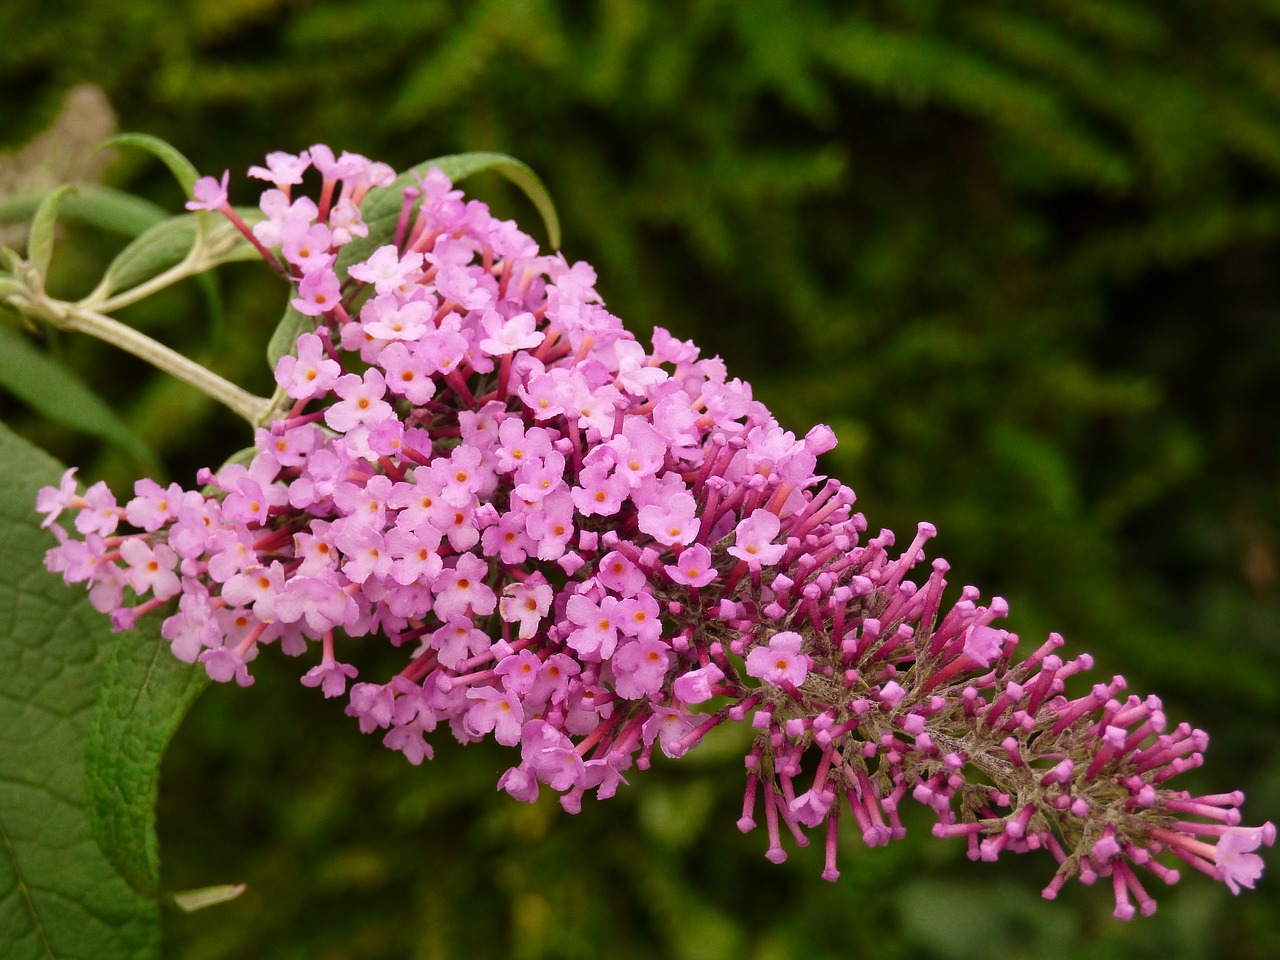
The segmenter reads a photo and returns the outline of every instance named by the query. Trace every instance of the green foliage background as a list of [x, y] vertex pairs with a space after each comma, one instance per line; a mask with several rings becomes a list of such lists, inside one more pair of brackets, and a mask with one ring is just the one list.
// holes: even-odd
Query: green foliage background
[[[871, 525], [910, 532], [921, 517], [937, 523], [956, 586], [969, 581], [1011, 600], [1013, 628], [1032, 642], [1055, 628], [1137, 692], [1159, 691], [1170, 714], [1213, 732], [1207, 765], [1187, 786], [1247, 790], [1249, 819], [1280, 818], [1280, 763], [1275, 744], [1280, 665], [1280, 2], [1087, 0], [848, 3], [831, 0], [505, 0], [293, 0], [7, 0], [0, 9], [0, 143], [17, 146], [51, 121], [72, 83], [100, 84], [126, 128], [165, 137], [211, 174], [321, 140], [405, 167], [430, 156], [477, 149], [512, 153], [539, 172], [560, 208], [566, 256], [594, 263], [607, 304], [643, 339], [656, 323], [723, 356], [793, 430], [829, 421], [843, 441], [825, 467], [856, 488]], [[763, 861], [764, 838], [735, 832], [742, 773], [733, 741], [633, 777], [633, 787], [570, 818], [551, 801], [526, 808], [493, 793], [502, 751], [439, 743], [435, 762], [414, 770], [297, 682], [298, 664], [262, 664], [252, 691], [211, 689], [176, 738], [161, 781], [161, 847], [171, 888], [247, 879], [250, 892], [217, 912], [167, 918], [168, 953], [184, 957], [848, 957], [1271, 957], [1280, 951], [1280, 895], [1273, 864], [1258, 893], [1237, 899], [1198, 876], [1164, 893], [1157, 917], [1123, 926], [1110, 920], [1109, 891], [1075, 889], [1054, 905], [1038, 900], [1049, 858], [975, 866], [916, 821], [907, 842], [871, 852], [850, 841], [838, 885], [823, 884], [816, 850], [779, 867]], [[242, 427], [208, 403], [96, 344], [64, 340], [48, 345], [102, 393], [180, 482], [246, 443]], [[245, 264], [222, 271], [220, 300], [193, 286], [129, 310], [124, 318], [262, 393], [270, 380], [260, 358], [283, 297], [266, 272]], [[147, 457], [79, 435], [12, 404], [4, 417], [62, 458], [127, 491]], [[70, 293], [87, 291], [117, 240], [86, 230], [65, 237], [54, 278]], [[174, 210], [181, 198], [158, 165], [131, 154], [111, 167], [107, 178]], [[503, 182], [479, 179], [468, 188], [531, 226], [535, 213]], [[232, 200], [252, 203], [256, 190], [241, 179]]]

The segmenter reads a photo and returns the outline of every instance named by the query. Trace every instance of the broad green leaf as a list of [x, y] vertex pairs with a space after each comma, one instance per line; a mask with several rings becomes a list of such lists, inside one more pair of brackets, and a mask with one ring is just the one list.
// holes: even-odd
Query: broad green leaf
[[10, 960], [151, 960], [159, 955], [158, 907], [132, 891], [102, 854], [94, 840], [88, 817], [83, 756], [101, 671], [99, 659], [110, 641], [109, 622], [92, 608], [84, 592], [73, 593], [43, 568], [42, 553], [57, 541], [39, 525], [32, 508], [39, 486], [58, 483], [60, 465], [0, 425], [0, 540], [5, 546], [5, 563], [0, 566], [0, 852], [0, 954]]
[[37, 348], [28, 340], [5, 325], [0, 325], [0, 387], [53, 421], [117, 445], [133, 454], [149, 467], [159, 463], [156, 453], [130, 429], [108, 402], [92, 390], [77, 374]]
[[28, 238], [28, 260], [39, 276], [45, 278], [52, 257], [54, 238], [54, 230], [59, 206], [76, 189], [71, 185], [64, 185], [43, 198], [34, 216]]
[[[63, 201], [59, 211], [61, 217], [127, 236], [136, 236], [168, 216], [164, 209], [142, 198], [108, 187], [88, 185], [81, 187], [78, 195], [68, 197]], [[47, 194], [25, 194], [0, 200], [0, 222], [8, 223], [25, 221], [32, 218]]]
[[416, 179], [432, 167], [439, 167], [455, 184], [478, 172], [494, 172], [504, 176], [527, 195], [543, 218], [550, 246], [558, 250], [560, 243], [560, 229], [558, 217], [548, 192], [534, 171], [522, 162], [505, 154], [486, 152], [477, 152], [444, 156], [427, 161], [403, 173], [389, 187], [371, 190], [361, 205], [362, 216], [368, 228], [368, 236], [355, 238], [342, 249], [336, 262], [341, 276], [351, 264], [365, 260], [378, 248], [393, 241], [396, 226], [403, 204], [403, 188], [417, 183]]
[[147, 134], [125, 133], [111, 137], [98, 146], [99, 150], [114, 146], [132, 146], [150, 153], [162, 161], [169, 168], [187, 197], [192, 196], [192, 188], [199, 175], [196, 169], [184, 155], [174, 147], [161, 139]]
[[274, 372], [280, 359], [295, 352], [297, 339], [302, 333], [316, 330], [315, 319], [304, 315], [289, 303], [283, 316], [277, 325], [268, 343], [267, 356], [269, 368]]
[[159, 621], [155, 615], [142, 621], [136, 629], [119, 634], [104, 664], [99, 697], [89, 731], [85, 759], [87, 787], [91, 803], [89, 813], [94, 835], [107, 858], [136, 891], [154, 897], [160, 896], [159, 857], [155, 821], [160, 763], [169, 740], [190, 707], [210, 681], [202, 667], [177, 660], [159, 633]]
[[[152, 226], [126, 246], [107, 269], [100, 292], [105, 295], [129, 289], [180, 263], [188, 254], [200, 233], [200, 214], [188, 213], [169, 218]], [[235, 227], [221, 216], [205, 229], [204, 239], [205, 247], [216, 249], [227, 248], [211, 265], [256, 259], [261, 256], [252, 245], [241, 237]], [[259, 211], [246, 209], [238, 211], [251, 221]]]

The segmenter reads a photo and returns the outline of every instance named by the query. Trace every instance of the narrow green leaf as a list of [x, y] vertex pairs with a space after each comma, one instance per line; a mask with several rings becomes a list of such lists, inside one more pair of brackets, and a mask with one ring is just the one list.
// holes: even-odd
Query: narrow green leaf
[[109, 860], [134, 890], [152, 897], [160, 896], [159, 857], [155, 821], [160, 763], [165, 749], [176, 728], [209, 681], [202, 667], [177, 660], [159, 634], [159, 622], [154, 616], [141, 622], [136, 629], [119, 634], [104, 664], [98, 702], [90, 725], [85, 756], [86, 781], [90, 800], [89, 814], [94, 835]]
[[28, 238], [28, 254], [27, 259], [40, 277], [46, 276], [52, 256], [54, 239], [54, 230], [59, 206], [76, 188], [71, 185], [64, 185], [47, 195], [41, 202], [33, 219]]
[[290, 304], [286, 308], [284, 315], [278, 323], [268, 343], [267, 356], [269, 368], [274, 372], [281, 357], [295, 353], [297, 339], [302, 333], [316, 330], [316, 324], [314, 319], [303, 314]]
[[5, 546], [5, 563], [0, 566], [0, 952], [8, 960], [148, 960], [159, 956], [159, 915], [157, 906], [131, 890], [102, 854], [94, 840], [88, 817], [83, 762], [85, 741], [100, 677], [99, 655], [110, 641], [108, 620], [94, 610], [83, 592], [73, 593], [42, 568], [42, 553], [57, 541], [38, 525], [32, 507], [39, 486], [58, 483], [60, 465], [0, 425], [0, 540]]
[[[142, 198], [108, 187], [87, 185], [80, 188], [79, 195], [69, 197], [63, 202], [59, 212], [63, 219], [75, 221], [127, 236], [136, 236], [168, 216], [163, 208]], [[0, 222], [9, 223], [26, 221], [32, 218], [47, 194], [35, 193], [0, 199]]]
[[64, 207], [63, 216], [108, 232], [131, 237], [141, 234], [144, 230], [166, 218], [167, 210], [141, 197], [108, 187], [82, 187], [79, 195], [70, 199]]
[[214, 886], [175, 893], [171, 897], [174, 905], [185, 912], [193, 912], [230, 901], [237, 898], [245, 892], [247, 885], [241, 883]]
[[0, 324], [0, 387], [53, 421], [117, 445], [133, 454], [149, 467], [159, 462], [156, 453], [134, 433], [108, 402], [97, 394], [74, 372], [40, 350], [25, 337]]
[[150, 153], [162, 161], [169, 169], [188, 197], [192, 196], [192, 188], [199, 175], [196, 169], [184, 155], [173, 146], [154, 136], [136, 133], [124, 133], [109, 138], [98, 146], [99, 150], [114, 146], [132, 146]]
[[0, 255], [8, 266], [8, 272], [15, 277], [21, 275], [23, 267], [23, 259], [17, 252], [8, 246], [4, 245], [0, 245]]
[[[104, 276], [103, 289], [105, 295], [129, 289], [180, 263], [188, 254], [200, 233], [202, 214], [188, 213], [171, 217], [153, 225], [124, 248], [108, 268]], [[218, 256], [212, 265], [256, 259], [261, 255], [242, 237], [230, 222], [220, 217], [204, 233], [206, 247], [227, 247], [226, 252]], [[251, 217], [256, 211], [242, 211]]]
[[485, 152], [476, 152], [445, 156], [415, 168], [422, 174], [432, 166], [437, 166], [456, 183], [476, 173], [485, 172], [495, 172], [506, 178], [522, 191], [532, 202], [542, 218], [547, 232], [549, 245], [553, 250], [559, 249], [561, 240], [559, 219], [550, 195], [542, 181], [532, 169], [522, 162], [505, 154]]
[[388, 187], [370, 191], [362, 203], [361, 212], [368, 231], [368, 236], [355, 238], [342, 249], [336, 262], [341, 276], [350, 265], [366, 259], [379, 247], [392, 242], [403, 203], [403, 189], [416, 183], [416, 179], [432, 167], [438, 167], [455, 183], [479, 172], [494, 172], [504, 176], [527, 195], [543, 218], [551, 248], [558, 249], [560, 244], [560, 227], [557, 213], [546, 188], [533, 170], [519, 160], [504, 154], [485, 152], [446, 155], [426, 161], [403, 173]]
[[109, 266], [104, 276], [104, 292], [108, 294], [128, 289], [151, 278], [182, 261], [190, 251], [199, 232], [195, 214], [184, 214], [169, 218], [152, 226], [126, 246]]

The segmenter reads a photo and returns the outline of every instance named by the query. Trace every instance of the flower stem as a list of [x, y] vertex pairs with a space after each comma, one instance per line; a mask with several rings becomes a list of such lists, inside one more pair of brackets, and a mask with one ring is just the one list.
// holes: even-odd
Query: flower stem
[[271, 409], [270, 400], [252, 394], [185, 356], [132, 328], [98, 312], [74, 308], [66, 312], [62, 325], [64, 329], [84, 333], [109, 343], [149, 363], [153, 366], [194, 387], [225, 406], [254, 426], [259, 426]]
[[41, 291], [28, 289], [25, 293], [10, 298], [10, 302], [20, 309], [44, 320], [59, 329], [83, 333], [111, 344], [145, 361], [218, 401], [254, 426], [260, 426], [268, 420], [274, 405], [272, 400], [253, 395], [201, 365], [144, 334], [96, 310], [51, 298]]

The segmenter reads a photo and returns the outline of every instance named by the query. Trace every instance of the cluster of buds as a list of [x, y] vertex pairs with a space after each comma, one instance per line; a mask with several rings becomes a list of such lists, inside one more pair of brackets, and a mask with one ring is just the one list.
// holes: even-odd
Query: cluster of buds
[[[610, 797], [631, 767], [647, 768], [654, 748], [678, 758], [724, 721], [747, 722], [758, 732], [748, 754], [741, 830], [752, 830], [761, 803], [771, 861], [784, 860], [783, 827], [803, 846], [810, 830], [825, 830], [826, 878], [834, 881], [841, 811], [871, 847], [904, 835], [899, 806], [908, 795], [935, 813], [935, 836], [964, 839], [974, 859], [1044, 848], [1059, 866], [1044, 895], [1052, 898], [1068, 878], [1112, 880], [1118, 918], [1155, 910], [1138, 870], [1172, 883], [1179, 872], [1156, 858], [1163, 851], [1239, 891], [1262, 873], [1257, 847], [1274, 843], [1274, 826], [1241, 827], [1239, 792], [1194, 797], [1165, 783], [1201, 762], [1207, 735], [1167, 721], [1157, 698], [1128, 696], [1120, 676], [1070, 697], [1066, 683], [1092, 665], [1087, 654], [1064, 660], [1057, 634], [1019, 661], [1016, 636], [997, 626], [1007, 606], [968, 587], [944, 604], [946, 562], [937, 560], [913, 581], [934, 528], [924, 523], [901, 553], [889, 531], [869, 538], [849, 487], [815, 474], [818, 457], [836, 444], [829, 427], [794, 436], [719, 362], [657, 327], [647, 350], [603, 307], [590, 266], [540, 254], [532, 238], [460, 194], [437, 168], [406, 185], [393, 237], [362, 260], [345, 263], [343, 247], [368, 231], [360, 212], [367, 191], [393, 184], [387, 167], [318, 146], [300, 155], [274, 154], [250, 174], [271, 181], [254, 227], [235, 221], [294, 284], [293, 308], [314, 321], [274, 372], [292, 407], [257, 435], [252, 459], [199, 475], [204, 493], [142, 480], [122, 507], [102, 483], [78, 493], [73, 470], [37, 504], [62, 542], [48, 553], [48, 567], [89, 587], [93, 602], [122, 630], [157, 609], [176, 657], [202, 663], [213, 680], [252, 684], [249, 666], [265, 645], [306, 660], [302, 683], [348, 699], [347, 712], [415, 764], [432, 755], [428, 738], [442, 722], [463, 743], [490, 735], [520, 754], [497, 787], [527, 802], [549, 787], [572, 813], [587, 791]], [[385, 682], [355, 682], [360, 647], [382, 640], [406, 651], [403, 671]], [[227, 177], [199, 181], [192, 208], [227, 211]], [[312, 166], [323, 179], [318, 202], [290, 193]], [[75, 537], [52, 521], [73, 510]]]

